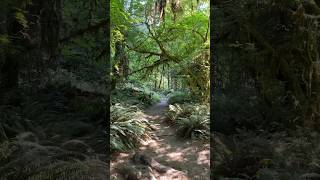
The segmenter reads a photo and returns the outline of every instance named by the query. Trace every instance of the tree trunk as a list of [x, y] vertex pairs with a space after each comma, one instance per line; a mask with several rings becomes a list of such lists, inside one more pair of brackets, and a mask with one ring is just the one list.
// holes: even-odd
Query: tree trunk
[[167, 75], [168, 79], [167, 86], [168, 86], [168, 90], [170, 90], [170, 74], [169, 65], [168, 67], [168, 71]]
[[157, 74], [155, 72], [155, 78], [154, 89], [157, 89]]
[[161, 89], [161, 86], [163, 82], [164, 66], [163, 64], [162, 68], [162, 72], [160, 74], [160, 78], [159, 89]]
[[125, 51], [124, 46], [125, 48], [124, 42], [120, 41], [117, 41], [115, 44], [115, 62], [118, 63], [119, 63], [119, 70], [120, 76], [126, 78], [124, 79], [128, 80], [129, 70], [129, 65], [128, 58]]
[[162, 81], [163, 77], [161, 73], [160, 75], [160, 80], [159, 84], [158, 89], [161, 89]]
[[[19, 79], [19, 54], [22, 52], [13, 53], [14, 50], [10, 49], [11, 52], [5, 52], [5, 55], [2, 56], [3, 60], [3, 65], [1, 69], [1, 87], [5, 89], [9, 89], [18, 87]], [[20, 33], [23, 29], [22, 25], [19, 24], [16, 19], [15, 16], [16, 11], [14, 9], [10, 9], [8, 13], [7, 17], [11, 17], [11, 21], [10, 22], [8, 18], [6, 18], [6, 30], [8, 33], [9, 38], [10, 36], [10, 42], [15, 45], [15, 47], [20, 44], [21, 44], [22, 38]], [[15, 49], [16, 51], [19, 49]], [[14, 37], [16, 38], [11, 38]]]
[[51, 65], [51, 66], [56, 64], [56, 60], [59, 54], [60, 53], [58, 48], [59, 46], [60, 32], [61, 10], [61, 0], [49, 0], [45, 2], [42, 2], [41, 5], [40, 21], [41, 29], [41, 47], [43, 51], [46, 64]]
[[306, 107], [306, 113], [305, 117], [304, 126], [311, 129], [319, 129], [320, 127], [320, 114], [319, 116], [320, 108], [320, 63], [318, 62], [313, 62], [311, 67], [312, 71], [311, 77], [311, 82], [310, 82], [312, 85], [310, 91], [311, 92], [308, 98], [308, 99], [305, 109]]
[[173, 88], [176, 92], [177, 88], [177, 81], [176, 76], [172, 76], [174, 77], [171, 76], [171, 79]]
[[[0, 24], [0, 35], [6, 35], [7, 33], [6, 24], [7, 14], [6, 10], [7, 10], [6, 4], [1, 3], [0, 6], [0, 22], [3, 22], [3, 24]], [[3, 66], [6, 60], [6, 55], [5, 57], [6, 53], [5, 46], [4, 44], [0, 44], [0, 73], [1, 71]], [[1, 87], [2, 78], [0, 78], [0, 85]]]

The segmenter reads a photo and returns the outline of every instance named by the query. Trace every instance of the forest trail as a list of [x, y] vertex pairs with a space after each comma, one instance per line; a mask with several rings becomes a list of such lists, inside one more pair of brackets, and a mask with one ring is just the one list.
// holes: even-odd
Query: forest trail
[[[175, 130], [172, 126], [165, 122], [165, 111], [168, 107], [167, 100], [162, 98], [161, 102], [145, 110], [145, 118], [153, 125], [153, 130], [151, 133], [151, 138], [142, 143], [139, 149], [137, 150], [139, 154], [145, 155], [154, 159], [161, 164], [186, 173], [188, 177], [193, 177], [190, 179], [201, 180], [209, 180], [210, 174], [210, 156], [209, 143], [205, 143], [200, 140], [187, 140], [177, 137]], [[130, 166], [131, 158], [137, 152], [133, 152], [117, 154], [111, 161], [111, 174], [117, 173], [116, 172], [117, 167], [126, 166]], [[158, 177], [157, 175], [155, 179], [166, 179], [161, 173]]]

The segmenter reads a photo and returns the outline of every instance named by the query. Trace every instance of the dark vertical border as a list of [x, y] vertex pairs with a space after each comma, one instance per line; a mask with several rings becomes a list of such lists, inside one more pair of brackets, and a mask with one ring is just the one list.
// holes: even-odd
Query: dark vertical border
[[108, 168], [107, 172], [109, 177], [110, 175], [110, 103], [111, 85], [110, 86], [111, 79], [110, 75], [111, 71], [111, 67], [110, 50], [110, 0], [106, 0], [106, 13], [107, 25], [105, 31], [106, 47], [109, 47], [109, 51], [107, 51], [106, 55], [107, 65], [106, 84], [107, 95], [106, 100], [106, 144], [107, 145], [106, 149], [107, 157]]
[[210, 1], [210, 13], [209, 17], [210, 27], [210, 179], [214, 179], [212, 172], [213, 166], [213, 158], [212, 160], [213, 154], [213, 145], [214, 147], [213, 140], [213, 122], [214, 118], [213, 117], [213, 109], [214, 97], [213, 99], [214, 91], [214, 82], [213, 78], [215, 77], [214, 73], [215, 65], [214, 53], [213, 48], [214, 50], [213, 35], [214, 31], [212, 30], [214, 29], [213, 24], [214, 21], [213, 16], [213, 10], [214, 0]]

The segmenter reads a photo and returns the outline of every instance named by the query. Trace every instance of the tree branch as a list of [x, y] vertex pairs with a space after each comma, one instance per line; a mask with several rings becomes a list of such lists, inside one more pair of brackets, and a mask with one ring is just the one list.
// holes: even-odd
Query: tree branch
[[127, 45], [126, 45], [129, 50], [132, 50], [136, 52], [146, 54], [158, 56], [161, 56], [161, 53], [157, 52], [148, 51], [146, 50], [142, 50], [134, 48], [132, 48]]
[[160, 59], [156, 61], [152, 64], [150, 65], [149, 65], [137, 70], [130, 73], [128, 74], [130, 75], [140, 72], [146, 69], [152, 69], [159, 66], [159, 65], [164, 64], [170, 61], [170, 59]]

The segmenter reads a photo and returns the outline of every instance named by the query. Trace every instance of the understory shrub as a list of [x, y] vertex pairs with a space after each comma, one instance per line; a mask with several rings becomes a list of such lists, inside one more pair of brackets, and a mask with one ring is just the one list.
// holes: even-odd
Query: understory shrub
[[125, 151], [134, 148], [138, 147], [141, 141], [145, 139], [150, 135], [148, 133], [150, 125], [147, 120], [143, 117], [143, 113], [139, 109], [138, 107], [132, 106], [126, 106], [122, 104], [117, 103], [117, 104], [111, 106], [111, 116], [110, 135], [110, 139], [111, 151]]
[[[0, 101], [0, 179], [6, 179], [19, 180], [24, 179], [28, 180], [47, 179], [61, 179], [80, 180], [84, 179], [91, 180], [107, 179], [107, 163], [100, 154], [104, 153], [106, 145], [101, 140], [102, 133], [104, 136], [104, 129], [98, 120], [103, 118], [96, 108], [102, 97], [96, 95], [86, 98], [93, 101], [87, 101], [84, 99], [78, 99], [83, 93], [80, 94], [77, 88], [64, 85], [59, 86], [51, 85], [38, 90], [20, 89], [23, 96], [14, 98], [6, 94], [0, 96], [8, 100]], [[80, 105], [86, 103], [88, 109], [78, 108], [74, 107], [75, 98]]]
[[104, 162], [87, 153], [68, 150], [58, 146], [47, 146], [24, 139], [23, 140], [5, 141], [0, 144], [0, 162], [2, 165], [0, 168], [0, 179], [10, 179], [15, 180], [26, 179], [30, 180], [51, 179], [90, 180], [95, 180], [107, 178], [107, 163]]
[[[298, 127], [298, 131], [270, 133], [266, 132], [259, 134], [251, 132], [241, 131], [237, 134], [230, 136], [229, 139], [232, 139], [233, 149], [231, 149], [231, 153], [219, 162], [215, 162], [215, 165], [212, 171], [216, 178], [220, 177], [253, 179], [310, 179], [308, 177], [312, 175], [319, 175], [315, 177], [320, 177], [320, 151], [319, 140], [320, 134], [316, 132], [309, 132]], [[219, 147], [214, 147], [214, 157], [220, 157], [219, 152], [215, 149]]]
[[169, 97], [168, 102], [169, 104], [173, 104], [177, 103], [181, 104], [184, 103], [191, 102], [191, 99], [190, 94], [186, 93], [187, 92], [178, 91], [176, 92], [171, 93], [167, 96]]
[[167, 116], [171, 123], [173, 123], [176, 127], [177, 125], [177, 132], [179, 136], [186, 138], [208, 138], [209, 136], [209, 128], [210, 118], [209, 109], [209, 105], [201, 104], [176, 104], [174, 105], [169, 105], [169, 109], [167, 113]]
[[135, 105], [142, 107], [147, 107], [154, 104], [158, 102], [160, 102], [161, 97], [160, 96], [157, 92], [153, 91], [148, 88], [139, 86], [131, 83], [125, 83], [114, 91], [112, 95], [112, 101], [113, 103], [126, 101], [128, 104]]

